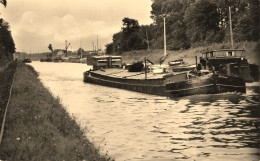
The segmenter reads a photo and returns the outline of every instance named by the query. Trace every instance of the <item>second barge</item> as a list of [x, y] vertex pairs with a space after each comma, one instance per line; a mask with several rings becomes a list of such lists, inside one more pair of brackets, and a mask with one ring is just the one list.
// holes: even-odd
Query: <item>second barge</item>
[[169, 96], [184, 96], [198, 94], [214, 94], [226, 92], [240, 92], [245, 93], [246, 91], [245, 83], [244, 79], [231, 76], [225, 76], [212, 72], [208, 70], [201, 70], [198, 75], [195, 71], [197, 70], [191, 71], [173, 72], [164, 68], [162, 73], [154, 73], [151, 69], [155, 69], [146, 66], [146, 60], [144, 63], [144, 70], [137, 72], [130, 72], [122, 66], [122, 58], [119, 56], [97, 56], [93, 58], [93, 70], [91, 70], [84, 72], [84, 82], [92, 83], [107, 86], [129, 90], [139, 92], [158, 95]]

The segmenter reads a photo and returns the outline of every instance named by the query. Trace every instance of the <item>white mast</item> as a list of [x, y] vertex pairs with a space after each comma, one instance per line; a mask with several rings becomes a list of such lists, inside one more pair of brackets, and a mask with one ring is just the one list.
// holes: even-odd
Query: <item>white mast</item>
[[166, 56], [167, 55], [166, 50], [166, 22], [165, 21], [166, 17], [170, 16], [166, 14], [164, 14], [159, 16], [162, 17], [164, 22], [164, 56]]
[[232, 26], [231, 13], [231, 9], [229, 5], [229, 16], [230, 26], [230, 30], [231, 44], [232, 49], [234, 47], [233, 38]]
[[164, 24], [164, 56], [168, 55], [166, 53], [166, 28], [165, 21], [166, 15], [164, 18], [163, 16]]

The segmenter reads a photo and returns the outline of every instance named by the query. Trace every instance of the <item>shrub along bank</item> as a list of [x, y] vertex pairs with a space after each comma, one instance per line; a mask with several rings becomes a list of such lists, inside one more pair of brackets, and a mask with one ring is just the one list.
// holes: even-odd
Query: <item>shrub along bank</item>
[[[5, 110], [7, 102], [8, 102], [10, 87], [11, 89], [11, 83], [13, 79], [14, 74], [16, 67], [16, 63], [14, 62], [10, 63], [7, 63], [5, 68], [0, 69], [0, 123], [3, 119]], [[0, 126], [1, 128], [1, 123]]]
[[111, 160], [106, 154], [100, 154], [99, 149], [94, 146], [84, 135], [84, 130], [82, 130], [74, 119], [70, 117], [68, 113], [61, 104], [58, 98], [54, 98], [52, 94], [45, 88], [38, 78], [37, 72], [31, 67], [22, 63], [18, 63], [17, 69], [14, 82], [11, 100], [8, 110], [4, 135], [0, 149], [0, 159], [5, 160], [55, 160], [59, 161], [62, 160], [87, 160], [91, 161], [98, 160], [104, 161]]

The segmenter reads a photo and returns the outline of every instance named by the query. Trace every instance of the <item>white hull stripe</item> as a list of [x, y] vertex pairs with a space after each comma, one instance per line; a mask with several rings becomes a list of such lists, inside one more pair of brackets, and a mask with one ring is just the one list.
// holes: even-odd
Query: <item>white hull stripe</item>
[[220, 84], [216, 84], [216, 86], [223, 86], [230, 87], [241, 88], [245, 88], [245, 86], [240, 86], [230, 85]]

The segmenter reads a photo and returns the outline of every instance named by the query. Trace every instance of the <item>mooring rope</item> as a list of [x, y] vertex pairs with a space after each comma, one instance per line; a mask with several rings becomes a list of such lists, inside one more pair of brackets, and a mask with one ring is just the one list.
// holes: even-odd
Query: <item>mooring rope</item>
[[16, 65], [14, 73], [12, 82], [9, 93], [9, 97], [7, 102], [4, 115], [1, 127], [0, 136], [0, 147], [1, 145], [4, 131], [5, 123], [7, 112], [7, 111], [10, 101], [12, 93], [12, 89], [15, 77], [15, 76], [17, 65]]

